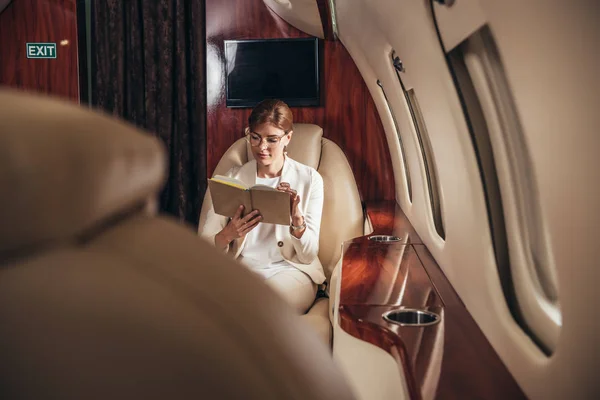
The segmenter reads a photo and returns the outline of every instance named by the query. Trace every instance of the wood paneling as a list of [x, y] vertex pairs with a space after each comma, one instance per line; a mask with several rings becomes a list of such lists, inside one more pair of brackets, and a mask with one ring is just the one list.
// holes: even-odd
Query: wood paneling
[[[77, 18], [75, 0], [14, 0], [0, 15], [0, 84], [32, 91], [45, 93], [79, 102], [78, 65]], [[26, 46], [27, 42], [48, 42], [57, 44], [57, 59], [27, 59]]]
[[[371, 221], [373, 227], [373, 231], [372, 235], [391, 235], [399, 237], [402, 243], [423, 244], [421, 239], [396, 201], [381, 201], [379, 202], [367, 202], [366, 207], [367, 213]], [[363, 241], [367, 239], [366, 237], [359, 237], [352, 241]]]
[[[402, 369], [411, 399], [460, 399], [469, 398], [502, 399], [523, 399], [525, 396], [475, 322], [425, 246], [421, 244], [385, 243], [369, 242], [363, 238], [345, 242], [341, 278], [339, 321], [341, 328], [352, 336], [375, 345], [388, 352]], [[386, 202], [378, 204], [368, 204], [367, 209], [378, 232], [389, 235], [397, 224], [407, 231], [414, 230], [404, 215]], [[416, 308], [434, 312], [441, 316], [440, 322], [434, 325], [423, 327], [400, 326], [383, 320], [383, 313], [400, 308]]]
[[[292, 107], [295, 122], [313, 123], [323, 127], [325, 136], [340, 146], [345, 153], [354, 172], [361, 196], [365, 200], [395, 200], [393, 171], [384, 131], [369, 92], [359, 72], [349, 54], [339, 41], [324, 41], [323, 46], [322, 107]], [[212, 175], [219, 160], [232, 143], [241, 137], [251, 110], [226, 108], [225, 103], [225, 76], [223, 40], [232, 39], [310, 37], [288, 24], [271, 11], [261, 0], [206, 0], [207, 25], [207, 164], [208, 176]]]
[[343, 248], [343, 278], [341, 283], [340, 304], [345, 305], [394, 305], [420, 308], [427, 305], [438, 306], [442, 304], [436, 292], [432, 290], [429, 279], [414, 250], [410, 245], [403, 244], [377, 243], [366, 241], [360, 242], [345, 242]]

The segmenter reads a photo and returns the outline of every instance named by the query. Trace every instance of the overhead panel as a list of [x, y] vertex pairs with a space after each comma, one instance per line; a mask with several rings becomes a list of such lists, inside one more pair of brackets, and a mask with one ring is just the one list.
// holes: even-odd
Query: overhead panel
[[263, 0], [267, 7], [268, 7], [280, 17], [294, 27], [310, 35], [323, 39], [324, 35], [323, 28], [316, 0]]

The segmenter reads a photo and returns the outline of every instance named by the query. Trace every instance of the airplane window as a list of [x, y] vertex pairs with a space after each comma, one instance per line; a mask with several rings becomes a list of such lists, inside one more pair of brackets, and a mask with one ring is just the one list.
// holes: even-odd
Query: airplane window
[[395, 130], [397, 135], [399, 144], [402, 161], [404, 169], [405, 180], [408, 194], [409, 201], [412, 202], [412, 188], [408, 166], [406, 158], [404, 146], [397, 121], [393, 111], [390, 105], [386, 94], [383, 85], [380, 80], [377, 80], [377, 84], [381, 89], [383, 95], [387, 106], [393, 121]]
[[562, 322], [558, 298], [558, 282], [542, 216], [540, 211], [535, 177], [524, 134], [495, 42], [489, 28], [483, 27], [468, 38], [448, 54], [449, 65], [462, 101], [464, 113], [469, 125], [472, 141], [477, 155], [486, 196], [487, 207], [499, 275], [507, 303], [517, 323], [521, 326], [546, 354], [551, 354], [556, 343]]
[[479, 103], [459, 50], [456, 49], [448, 54], [457, 84], [459, 95], [462, 101], [468, 126], [482, 181], [491, 236], [495, 259], [503, 292], [511, 313], [516, 320], [521, 319], [512, 280], [503, 205], [493, 151], [488, 129]]

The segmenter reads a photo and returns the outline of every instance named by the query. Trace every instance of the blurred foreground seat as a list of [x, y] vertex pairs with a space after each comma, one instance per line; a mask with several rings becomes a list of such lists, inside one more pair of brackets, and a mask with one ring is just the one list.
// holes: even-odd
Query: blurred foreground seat
[[352, 395], [333, 363], [327, 347], [314, 331], [303, 324], [271, 290], [245, 269], [207, 244], [192, 231], [170, 219], [156, 216], [155, 199], [166, 177], [166, 156], [158, 140], [110, 117], [55, 100], [0, 89], [0, 399], [141, 399], [166, 398], [225, 399], [352, 399]]

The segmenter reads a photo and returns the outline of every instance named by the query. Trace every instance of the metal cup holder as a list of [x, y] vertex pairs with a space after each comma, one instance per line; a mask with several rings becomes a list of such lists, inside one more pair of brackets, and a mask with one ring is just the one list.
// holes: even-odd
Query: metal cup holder
[[370, 241], [383, 242], [398, 242], [402, 240], [402, 239], [396, 236], [386, 235], [375, 235], [367, 237]]
[[427, 311], [414, 309], [399, 309], [386, 312], [382, 317], [388, 322], [402, 326], [428, 326], [436, 324], [440, 321], [440, 316], [435, 313]]

